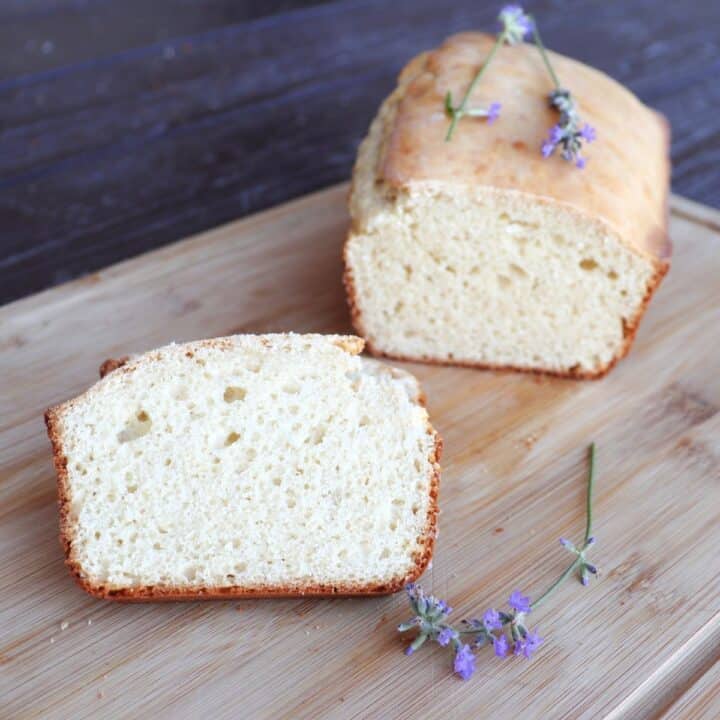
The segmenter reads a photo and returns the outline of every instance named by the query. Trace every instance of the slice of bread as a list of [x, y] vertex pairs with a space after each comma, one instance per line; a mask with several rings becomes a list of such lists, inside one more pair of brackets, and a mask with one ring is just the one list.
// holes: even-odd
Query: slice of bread
[[398, 87], [384, 103], [358, 153], [350, 199], [351, 227], [345, 249], [346, 283], [354, 324], [374, 353], [408, 359], [535, 371], [585, 378], [602, 376], [628, 350], [650, 297], [668, 268], [669, 244], [666, 233], [669, 178], [669, 132], [664, 119], [607, 76], [570, 59], [550, 53], [560, 79], [578, 101], [581, 118], [597, 128], [597, 141], [586, 148], [587, 168], [580, 170], [557, 155], [544, 159], [539, 149], [558, 116], [548, 105], [549, 79], [537, 50], [528, 44], [501, 49], [473, 95], [473, 106], [502, 102], [502, 116], [493, 124], [467, 117], [460, 120], [451, 141], [444, 141], [449, 121], [443, 110], [446, 92], [459, 99], [489, 52], [495, 39], [475, 32], [450, 37], [440, 48], [413, 59], [400, 75]]
[[95, 596], [128, 600], [223, 598], [238, 596], [361, 594], [391, 593], [421, 574], [430, 560], [435, 539], [441, 441], [429, 422], [417, 381], [411, 375], [359, 357], [364, 342], [355, 336], [279, 335], [235, 336], [166, 347], [102, 367], [106, 376], [82, 395], [45, 413], [58, 476], [61, 534], [67, 563], [83, 588]]

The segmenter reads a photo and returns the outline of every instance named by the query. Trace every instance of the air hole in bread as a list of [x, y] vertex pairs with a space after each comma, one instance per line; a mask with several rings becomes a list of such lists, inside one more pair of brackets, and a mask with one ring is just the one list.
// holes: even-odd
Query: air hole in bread
[[245, 399], [247, 392], [245, 388], [237, 386], [229, 386], [224, 390], [223, 398], [227, 403], [231, 403], [241, 401]]
[[240, 439], [240, 435], [232, 430], [227, 436], [224, 443], [226, 447], [231, 445], [235, 443]]
[[128, 420], [125, 426], [118, 434], [118, 440], [120, 443], [131, 442], [140, 438], [146, 435], [150, 432], [152, 426], [152, 422], [149, 416], [144, 410], [139, 410], [135, 416]]
[[586, 271], [590, 271], [594, 270], [598, 267], [598, 263], [594, 260], [589, 258], [586, 258], [581, 260], [579, 264], [580, 268]]
[[318, 445], [321, 444], [326, 433], [327, 429], [325, 426], [318, 426], [313, 429], [311, 440], [314, 445]]
[[189, 581], [194, 581], [197, 575], [197, 569], [194, 565], [190, 567], [186, 568], [184, 574], [185, 578]]

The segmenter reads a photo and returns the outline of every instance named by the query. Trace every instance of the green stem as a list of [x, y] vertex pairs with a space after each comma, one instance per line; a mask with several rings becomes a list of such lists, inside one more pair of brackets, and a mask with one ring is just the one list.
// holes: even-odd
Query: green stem
[[561, 87], [557, 76], [549, 60], [547, 52], [537, 28], [537, 24], [533, 16], [529, 16], [532, 24], [534, 41], [540, 53], [546, 67], [557, 89]]
[[594, 442], [590, 444], [589, 453], [589, 463], [588, 486], [586, 505], [586, 519], [585, 542], [585, 546], [592, 533], [592, 499], [595, 479], [596, 457], [596, 447]]
[[532, 603], [531, 608], [533, 611], [546, 600], [552, 593], [579, 565], [583, 561], [579, 554], [563, 573], [539, 598]]
[[[580, 566], [586, 561], [584, 553], [587, 548], [587, 544], [592, 532], [592, 500], [595, 480], [596, 458], [596, 449], [594, 441], [589, 448], [589, 464], [586, 505], [586, 523], [585, 536], [583, 546], [578, 555], [552, 585], [550, 585], [540, 597], [532, 603], [531, 609], [535, 610]], [[469, 628], [458, 630], [459, 635], [468, 634], [477, 634], [479, 630]], [[502, 625], [508, 624], [513, 619], [507, 619]]]
[[574, 560], [551, 586], [536, 600], [530, 605], [533, 611], [546, 600], [558, 586], [580, 566], [585, 561], [584, 552], [587, 546], [587, 542], [591, 535], [592, 527], [592, 496], [594, 487], [595, 475], [595, 444], [593, 441], [589, 448], [589, 460], [588, 483], [586, 506], [586, 522], [585, 539], [582, 550]]
[[487, 69], [498, 49], [505, 39], [505, 32], [498, 34], [494, 45], [485, 61], [471, 82], [459, 106], [453, 109], [451, 121], [445, 140], [449, 142], [459, 119], [465, 112], [465, 108], [470, 96]]

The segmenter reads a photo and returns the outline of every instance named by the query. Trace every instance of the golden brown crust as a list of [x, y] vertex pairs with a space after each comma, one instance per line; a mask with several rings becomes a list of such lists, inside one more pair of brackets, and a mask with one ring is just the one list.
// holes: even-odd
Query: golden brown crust
[[49, 438], [52, 446], [54, 466], [56, 470], [58, 493], [59, 527], [59, 539], [65, 555], [66, 563], [70, 568], [71, 544], [71, 531], [69, 515], [70, 511], [70, 502], [68, 485], [67, 458], [63, 452], [61, 434], [59, 425], [58, 408], [50, 408], [45, 413], [44, 417]]
[[[399, 576], [384, 583], [364, 585], [353, 583], [239, 587], [212, 587], [186, 588], [170, 586], [147, 586], [120, 588], [101, 583], [97, 584], [85, 576], [79, 563], [74, 556], [72, 544], [73, 530], [70, 514], [71, 504], [67, 466], [68, 461], [63, 449], [60, 414], [64, 405], [47, 409], [44, 418], [53, 453], [53, 460], [57, 478], [59, 518], [59, 540], [65, 556], [65, 563], [78, 585], [93, 597], [126, 602], [170, 601], [191, 601], [195, 600], [315, 596], [319, 597], [384, 595], [396, 592], [422, 575], [432, 557], [437, 532], [438, 500], [441, 467], [439, 463], [442, 450], [442, 440], [428, 420], [427, 431], [435, 440], [429, 457], [431, 468], [429, 503], [426, 525], [422, 535], [423, 545], [415, 558], [415, 564], [405, 576]], [[336, 344], [350, 354], [357, 354], [362, 351], [364, 340], [347, 336], [338, 340]], [[130, 369], [126, 367], [129, 357], [106, 361], [100, 367], [101, 378], [119, 368]], [[221, 343], [224, 338], [200, 342], [202, 346], [227, 347]], [[417, 401], [424, 406], [422, 393]]]
[[127, 355], [117, 359], [106, 359], [101, 365], [99, 369], [99, 374], [101, 378], [127, 364], [131, 357]]
[[665, 253], [663, 218], [665, 193], [668, 185], [667, 124], [660, 114], [644, 106], [632, 93], [602, 73], [569, 58], [551, 52], [552, 62], [562, 82], [573, 91], [583, 119], [597, 129], [598, 141], [587, 148], [588, 166], [581, 172], [558, 157], [543, 158], [539, 150], [550, 128], [557, 122], [557, 113], [549, 107], [547, 98], [552, 86], [535, 46], [523, 44], [500, 51], [473, 98], [480, 105], [499, 99], [503, 104], [502, 118], [492, 125], [468, 118], [461, 120], [451, 142], [444, 141], [448, 122], [442, 109], [447, 91], [459, 99], [496, 39], [482, 33], [462, 33], [448, 38], [439, 48], [412, 60], [403, 72], [378, 159], [378, 178], [389, 187], [408, 190], [427, 184], [455, 183], [520, 192], [572, 206], [587, 217], [599, 218], [612, 227], [622, 242], [637, 252], [657, 258]]

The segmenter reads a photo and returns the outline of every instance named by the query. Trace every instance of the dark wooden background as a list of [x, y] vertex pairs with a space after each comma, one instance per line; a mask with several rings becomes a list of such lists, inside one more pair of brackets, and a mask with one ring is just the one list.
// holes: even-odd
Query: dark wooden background
[[[494, 28], [499, 3], [479, 0], [344, 0], [321, 2], [273, 0], [0, 0], [0, 302], [7, 302], [106, 265], [347, 178], [357, 145], [380, 101], [392, 88], [397, 71], [412, 55], [462, 28]], [[532, 0], [525, 7], [536, 14], [549, 46], [605, 70], [669, 117], [673, 127], [674, 191], [720, 207], [720, 0]]]

